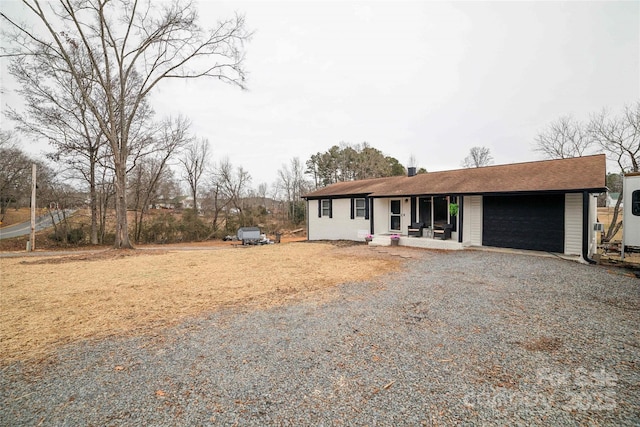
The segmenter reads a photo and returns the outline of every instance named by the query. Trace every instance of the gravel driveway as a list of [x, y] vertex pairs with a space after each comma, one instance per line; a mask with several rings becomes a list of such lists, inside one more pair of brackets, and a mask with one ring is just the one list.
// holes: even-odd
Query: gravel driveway
[[412, 251], [403, 273], [390, 275], [375, 283], [342, 284], [335, 299], [305, 298], [284, 306], [267, 309], [249, 308], [227, 309], [145, 337], [111, 339], [67, 346], [59, 351], [57, 361], [36, 366], [9, 365], [0, 371], [0, 425], [371, 425], [638, 425], [640, 421], [640, 281], [615, 270], [578, 264], [553, 258], [475, 251], [444, 253]]

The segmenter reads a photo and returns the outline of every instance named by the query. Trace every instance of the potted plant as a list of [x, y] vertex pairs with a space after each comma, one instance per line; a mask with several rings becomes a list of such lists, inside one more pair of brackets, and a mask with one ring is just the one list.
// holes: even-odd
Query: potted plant
[[371, 234], [367, 234], [365, 237], [365, 242], [368, 243], [372, 241], [373, 237]]
[[457, 203], [450, 203], [449, 206], [449, 210], [450, 216], [454, 217], [457, 215], [458, 211], [459, 208]]
[[391, 246], [398, 246], [399, 242], [400, 236], [399, 234], [393, 234], [390, 236], [391, 242]]

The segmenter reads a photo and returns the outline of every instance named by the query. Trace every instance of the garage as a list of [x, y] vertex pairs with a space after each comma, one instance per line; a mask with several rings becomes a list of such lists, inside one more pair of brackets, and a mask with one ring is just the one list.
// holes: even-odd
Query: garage
[[483, 196], [483, 246], [489, 246], [563, 253], [564, 249], [564, 212], [565, 200], [563, 194], [544, 194], [540, 195], [517, 195]]

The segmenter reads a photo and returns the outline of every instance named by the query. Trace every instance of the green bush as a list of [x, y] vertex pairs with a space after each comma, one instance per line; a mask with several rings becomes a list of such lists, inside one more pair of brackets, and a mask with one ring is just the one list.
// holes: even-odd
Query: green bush
[[67, 237], [67, 242], [71, 244], [78, 244], [84, 241], [85, 237], [85, 233], [82, 227], [78, 227], [80, 228], [73, 228], [68, 232]]
[[173, 243], [180, 240], [179, 226], [174, 216], [169, 213], [165, 213], [153, 216], [152, 220], [144, 224], [141, 235], [142, 242], [147, 243]]
[[209, 235], [210, 231], [209, 227], [199, 218], [196, 211], [192, 209], [187, 209], [183, 212], [182, 219], [179, 228], [184, 241], [196, 241], [204, 239]]
[[55, 232], [48, 236], [49, 240], [59, 243], [68, 244], [72, 244], [76, 245], [82, 243], [85, 239], [86, 235], [83, 227], [79, 227], [68, 229], [59, 225]]

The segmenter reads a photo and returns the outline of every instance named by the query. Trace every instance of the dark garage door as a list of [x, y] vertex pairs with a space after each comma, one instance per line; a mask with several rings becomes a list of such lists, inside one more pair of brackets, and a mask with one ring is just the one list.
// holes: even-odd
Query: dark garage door
[[563, 194], [556, 195], [514, 196], [483, 196], [483, 245], [488, 246], [545, 251], [560, 253], [564, 252], [564, 211], [565, 199]]

